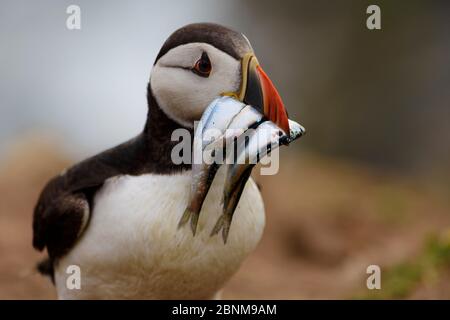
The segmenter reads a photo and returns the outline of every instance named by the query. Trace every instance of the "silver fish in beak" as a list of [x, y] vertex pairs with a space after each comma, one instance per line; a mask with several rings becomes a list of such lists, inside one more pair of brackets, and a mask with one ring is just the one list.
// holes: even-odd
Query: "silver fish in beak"
[[288, 144], [301, 136], [305, 133], [305, 129], [296, 122], [289, 120], [289, 136], [281, 129], [271, 121], [267, 121], [259, 125], [256, 129], [247, 131], [249, 133], [243, 135], [238, 138], [237, 145], [238, 154], [233, 164], [228, 165], [228, 169], [223, 196], [223, 212], [216, 223], [211, 233], [211, 237], [217, 234], [222, 230], [222, 237], [225, 244], [227, 241], [233, 215], [252, 170], [259, 161], [273, 150], [282, 145]]
[[[211, 235], [218, 234], [221, 229], [224, 242], [227, 240], [233, 214], [235, 210], [252, 169], [259, 161], [272, 150], [282, 144], [287, 144], [300, 136], [304, 133], [304, 129], [294, 121], [288, 120], [289, 136], [274, 123], [270, 121], [257, 109], [243, 103], [232, 97], [224, 96], [214, 100], [205, 111], [195, 131], [193, 148], [194, 152], [192, 168], [192, 177], [190, 199], [188, 205], [179, 222], [178, 229], [190, 222], [192, 233], [195, 235], [202, 206], [216, 174], [223, 161], [232, 157], [232, 165], [228, 165], [228, 170], [224, 193], [224, 204], [223, 213], [213, 229]], [[234, 154], [234, 143], [237, 147], [238, 152]]]
[[193, 148], [194, 152], [192, 168], [192, 178], [190, 199], [189, 203], [180, 220], [178, 226], [180, 228], [190, 220], [191, 230], [195, 236], [200, 212], [204, 201], [219, 167], [223, 162], [215, 160], [222, 157], [225, 144], [223, 144], [225, 131], [240, 112], [247, 107], [244, 103], [240, 102], [233, 98], [225, 96], [215, 99], [206, 109], [195, 131]]

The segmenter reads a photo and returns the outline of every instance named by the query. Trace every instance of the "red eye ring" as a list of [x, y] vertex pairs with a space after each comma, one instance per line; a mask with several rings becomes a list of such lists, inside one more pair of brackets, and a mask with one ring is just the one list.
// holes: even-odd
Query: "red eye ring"
[[212, 67], [211, 63], [207, 54], [204, 52], [199, 60], [197, 61], [192, 69], [193, 72], [198, 75], [202, 77], [209, 77], [210, 73], [211, 73]]

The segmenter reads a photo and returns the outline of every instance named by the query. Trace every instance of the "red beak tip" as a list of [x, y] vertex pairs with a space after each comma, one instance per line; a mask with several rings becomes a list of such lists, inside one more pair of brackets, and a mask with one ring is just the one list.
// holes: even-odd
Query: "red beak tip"
[[290, 132], [289, 123], [286, 111], [284, 105], [280, 96], [274, 85], [262, 68], [258, 64], [257, 68], [261, 80], [264, 98], [264, 108], [266, 116], [285, 132], [288, 136]]

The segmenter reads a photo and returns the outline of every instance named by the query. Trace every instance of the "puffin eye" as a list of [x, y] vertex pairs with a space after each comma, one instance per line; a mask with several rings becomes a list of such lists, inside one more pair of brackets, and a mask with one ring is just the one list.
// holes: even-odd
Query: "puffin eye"
[[198, 75], [202, 77], [209, 77], [212, 68], [211, 63], [208, 56], [205, 51], [204, 53], [203, 51], [201, 58], [197, 61], [192, 69], [193, 72]]

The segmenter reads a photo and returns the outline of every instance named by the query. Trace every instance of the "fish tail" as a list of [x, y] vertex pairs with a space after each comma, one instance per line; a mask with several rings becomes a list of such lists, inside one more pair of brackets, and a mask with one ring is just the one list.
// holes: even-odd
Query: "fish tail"
[[192, 214], [192, 211], [188, 208], [187, 207], [183, 214], [178, 224], [178, 228], [180, 228], [186, 224], [189, 220]]
[[195, 236], [198, 223], [199, 215], [199, 213], [191, 211], [191, 229], [194, 236]]
[[229, 232], [231, 223], [231, 220], [225, 220], [228, 222], [224, 223], [222, 231], [222, 236], [224, 244], [228, 243], [227, 242]]
[[222, 236], [224, 244], [228, 243], [227, 242], [229, 232], [231, 223], [231, 216], [227, 214], [222, 214], [217, 221], [210, 235], [211, 236], [217, 235], [220, 231], [221, 229], [222, 231]]
[[217, 221], [210, 235], [211, 237], [219, 233], [219, 232], [222, 228], [224, 223], [225, 217], [224, 215], [221, 215]]
[[188, 207], [184, 212], [178, 224], [178, 228], [180, 228], [186, 224], [190, 219], [191, 222], [191, 229], [194, 236], [195, 236], [197, 226], [199, 217], [199, 214], [193, 210]]

